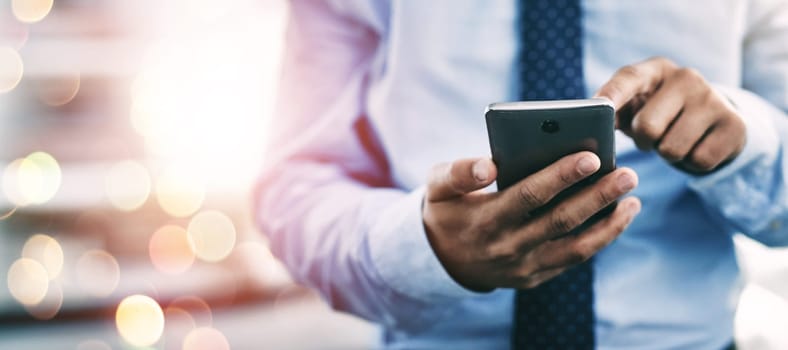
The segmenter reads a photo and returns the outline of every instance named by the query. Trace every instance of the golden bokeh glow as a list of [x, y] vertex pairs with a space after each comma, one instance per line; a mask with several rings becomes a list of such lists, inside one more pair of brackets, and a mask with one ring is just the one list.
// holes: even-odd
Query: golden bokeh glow
[[230, 348], [229, 344], [225, 336], [221, 332], [214, 328], [208, 327], [201, 327], [193, 330], [185, 337], [182, 349], [185, 350], [229, 350]]
[[53, 5], [53, 0], [12, 0], [12, 10], [14, 15], [19, 21], [27, 23], [32, 23], [40, 21], [48, 15]]
[[156, 301], [149, 297], [144, 295], [132, 295], [124, 299], [118, 306], [115, 319], [117, 329], [123, 339], [134, 346], [148, 346], [157, 342], [161, 337], [164, 327], [164, 315], [162, 310]]
[[35, 305], [39, 303], [43, 300], [47, 293], [49, 285], [49, 275], [43, 265], [37, 261], [29, 258], [20, 258], [15, 261], [8, 270], [7, 279], [7, 285], [12, 296], [19, 302], [24, 305]]
[[46, 152], [34, 152], [26, 157], [23, 161], [20, 167], [21, 174], [25, 174], [25, 168], [31, 168], [31, 174], [36, 172], [32, 169], [37, 169], [40, 178], [30, 177], [31, 178], [24, 177], [20, 185], [23, 194], [29, 199], [31, 203], [38, 204], [44, 203], [54, 197], [60, 187], [61, 181], [61, 169], [56, 159]]
[[76, 273], [77, 281], [81, 288], [87, 293], [93, 296], [100, 297], [108, 297], [116, 288], [120, 278], [120, 271], [119, 266], [115, 258], [104, 250], [89, 250], [81, 255], [76, 264]]
[[22, 78], [24, 70], [23, 62], [17, 51], [12, 48], [4, 46], [0, 46], [0, 93], [5, 93], [11, 91], [18, 85]]
[[65, 105], [75, 98], [79, 91], [81, 83], [81, 78], [79, 73], [63, 74], [55, 78], [47, 79], [38, 84], [38, 94], [41, 101], [48, 105], [55, 107]]
[[236, 233], [234, 225], [231, 219], [221, 212], [212, 210], [208, 210], [199, 213], [192, 218], [188, 226], [188, 235], [191, 246], [195, 254], [199, 259], [210, 262], [214, 262], [221, 261], [230, 254], [235, 244], [236, 238]]
[[170, 168], [163, 173], [157, 180], [156, 185], [156, 194], [158, 202], [164, 211], [173, 216], [178, 217], [186, 217], [194, 213], [199, 210], [203, 203], [205, 195], [205, 185], [198, 178], [196, 174], [192, 174], [175, 168]]
[[145, 203], [150, 193], [151, 187], [151, 180], [148, 172], [146, 168], [138, 162], [127, 160], [115, 164], [109, 169], [105, 179], [105, 188], [107, 197], [112, 205], [116, 208], [123, 211], [132, 211], [138, 208]]
[[152, 133], [156, 124], [155, 123], [155, 118], [153, 118], [148, 105], [144, 103], [139, 99], [135, 99], [131, 105], [130, 120], [132, 128], [139, 134], [146, 137]]
[[55, 279], [62, 271], [64, 261], [63, 252], [60, 244], [53, 238], [47, 235], [41, 234], [35, 234], [29, 238], [23, 247], [22, 252], [22, 257], [29, 258], [38, 261], [46, 270], [48, 274], [49, 280]]
[[22, 159], [15, 160], [8, 165], [5, 170], [3, 176], [3, 190], [7, 198], [13, 203], [18, 206], [22, 206], [34, 204], [41, 204], [46, 202], [53, 198], [59, 189], [61, 182], [61, 171], [58, 162], [50, 154], [43, 152], [35, 152]]
[[193, 263], [195, 259], [195, 255], [190, 245], [187, 232], [184, 228], [173, 225], [167, 225], [162, 227], [153, 234], [149, 243], [149, 253], [151, 261], [156, 268], [163, 272], [171, 274], [177, 274], [186, 271]]
[[17, 206], [22, 206], [27, 205], [26, 199], [25, 199], [20, 191], [19, 184], [19, 171], [23, 158], [18, 158], [9, 163], [3, 171], [2, 186], [3, 192], [6, 198], [12, 203]]

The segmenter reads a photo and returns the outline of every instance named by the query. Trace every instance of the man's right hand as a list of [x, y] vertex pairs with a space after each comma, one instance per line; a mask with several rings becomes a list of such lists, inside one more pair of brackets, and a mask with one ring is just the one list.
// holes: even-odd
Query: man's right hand
[[458, 283], [471, 290], [488, 291], [497, 288], [532, 288], [558, 275], [569, 267], [587, 260], [619, 236], [640, 210], [640, 202], [635, 196], [621, 200], [614, 212], [577, 235], [565, 235], [583, 223], [593, 215], [633, 189], [637, 184], [637, 175], [629, 168], [620, 168], [608, 174], [595, 183], [534, 216], [528, 214], [546, 204], [563, 190], [597, 171], [601, 165], [598, 157], [591, 152], [581, 152], [567, 156], [501, 192], [485, 193], [479, 191], [493, 182], [498, 174], [495, 165], [489, 158], [466, 159], [436, 166], [432, 171], [423, 206], [424, 224], [433, 249], [446, 270]]

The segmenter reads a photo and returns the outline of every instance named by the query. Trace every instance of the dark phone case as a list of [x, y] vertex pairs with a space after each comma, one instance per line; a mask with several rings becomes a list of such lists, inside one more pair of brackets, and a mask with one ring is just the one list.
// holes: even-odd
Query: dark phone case
[[[501, 191], [530, 175], [546, 167], [564, 156], [581, 151], [590, 151], [598, 155], [601, 161], [601, 166], [598, 172], [561, 193], [553, 201], [559, 201], [615, 169], [615, 143], [614, 134], [615, 112], [611, 105], [598, 105], [519, 110], [502, 110], [488, 109], [485, 115], [493, 160], [498, 168], [497, 187]], [[559, 131], [551, 133], [543, 130], [542, 123], [547, 120], [558, 122]], [[614, 209], [612, 205], [596, 216], [604, 215]]]
[[[549, 165], [564, 156], [581, 151], [592, 151], [600, 157], [601, 163], [600, 171], [589, 179], [591, 181], [615, 169], [614, 114], [614, 110], [608, 106], [588, 106], [583, 107], [531, 110], [489, 110], [485, 115], [493, 159], [498, 167], [498, 189], [502, 190]], [[557, 122], [559, 127], [558, 132], [550, 133], [542, 130], [542, 123], [547, 120]]]

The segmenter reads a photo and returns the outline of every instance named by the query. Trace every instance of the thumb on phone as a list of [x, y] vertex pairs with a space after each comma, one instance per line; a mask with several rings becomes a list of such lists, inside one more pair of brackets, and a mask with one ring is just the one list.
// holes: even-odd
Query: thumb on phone
[[469, 158], [455, 161], [451, 163], [444, 163], [436, 165], [431, 172], [427, 187], [426, 200], [434, 202], [446, 200], [462, 196], [469, 193], [483, 188], [491, 184], [497, 176], [497, 168], [490, 158]]

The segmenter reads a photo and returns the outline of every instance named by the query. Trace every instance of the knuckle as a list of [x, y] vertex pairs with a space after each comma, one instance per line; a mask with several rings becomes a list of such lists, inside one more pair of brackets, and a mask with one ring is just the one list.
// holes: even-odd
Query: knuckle
[[493, 244], [488, 245], [486, 251], [487, 255], [490, 259], [494, 261], [506, 263], [510, 263], [518, 260], [519, 256], [519, 251], [515, 245], [502, 242], [498, 242]]
[[634, 131], [652, 140], [656, 140], [660, 137], [662, 133], [661, 126], [653, 119], [642, 115], [637, 118], [638, 122], [633, 127], [633, 131]]
[[568, 252], [566, 256], [566, 260], [569, 265], [574, 265], [582, 263], [590, 258], [586, 251], [576, 247]]
[[463, 170], [461, 162], [457, 161], [449, 163], [449, 173], [453, 176], [451, 177], [456, 177], [459, 175], [461, 175]]
[[666, 142], [662, 142], [658, 148], [658, 152], [666, 159], [673, 162], [679, 161], [683, 159], [685, 155], [680, 149], [673, 144]]
[[455, 184], [463, 178], [463, 169], [460, 163], [458, 162], [452, 162], [449, 166], [449, 175], [448, 179], [450, 183], [450, 184], [454, 185]]
[[491, 215], [484, 215], [477, 220], [477, 232], [484, 237], [496, 237], [500, 229], [499, 226], [498, 220]]
[[538, 207], [544, 204], [544, 199], [536, 193], [538, 193], [531, 182], [525, 180], [517, 190], [518, 198], [522, 205], [529, 208], [533, 208]]
[[566, 233], [572, 230], [576, 226], [575, 221], [566, 209], [562, 207], [558, 207], [553, 213], [550, 217], [548, 223], [547, 228], [550, 233]]
[[618, 74], [623, 76], [627, 76], [633, 78], [640, 78], [642, 74], [642, 73], [638, 67], [633, 65], [628, 65], [619, 69]]
[[556, 177], [560, 182], [562, 186], [566, 187], [571, 185], [578, 181], [578, 177], [580, 176], [578, 171], [574, 170], [574, 167], [569, 167], [565, 170], [559, 170]]
[[574, 254], [579, 258], [581, 262], [585, 261], [589, 259], [596, 253], [598, 249], [595, 245], [581, 240], [575, 245]]
[[600, 209], [608, 204], [613, 202], [617, 196], [612, 193], [608, 192], [610, 190], [600, 190], [595, 193], [597, 207]]
[[615, 98], [623, 94], [624, 89], [620, 80], [621, 74], [620, 72], [617, 72], [611, 80], [601, 89], [600, 94], [614, 98]]
[[717, 152], [709, 148], [700, 148], [693, 153], [691, 160], [694, 166], [703, 171], [708, 171], [713, 169], [719, 162]]
[[450, 163], [447, 174], [446, 173], [445, 185], [455, 191], [463, 193], [473, 186], [474, 181], [467, 166], [458, 161]]
[[645, 137], [641, 137], [636, 134], [634, 138], [635, 143], [638, 149], [646, 151], [651, 150], [653, 147], [654, 142], [652, 140]]
[[697, 95], [698, 100], [702, 106], [706, 106], [712, 111], [719, 111], [721, 106], [717, 106], [719, 105], [715, 102], [718, 102], [718, 97], [716, 93], [709, 87], [703, 84], [698, 90]]
[[725, 113], [723, 118], [725, 124], [726, 122], [728, 128], [743, 133], [746, 129], [746, 125], [742, 119], [734, 112], [729, 113]]
[[671, 60], [663, 56], [654, 56], [650, 58], [649, 57], [648, 61], [668, 68], [675, 68], [676, 64]]
[[525, 289], [531, 289], [536, 287], [540, 285], [544, 282], [540, 275], [539, 270], [531, 267], [523, 267], [525, 268], [518, 269], [514, 278], [515, 284], [518, 288]]
[[537, 271], [541, 268], [532, 264], [526, 264], [521, 266], [515, 270], [515, 279], [517, 279], [519, 284], [526, 284], [532, 280]]
[[695, 83], [703, 81], [703, 78], [699, 71], [693, 68], [683, 67], [675, 71], [675, 77], [680, 80], [685, 81], [692, 83]]

